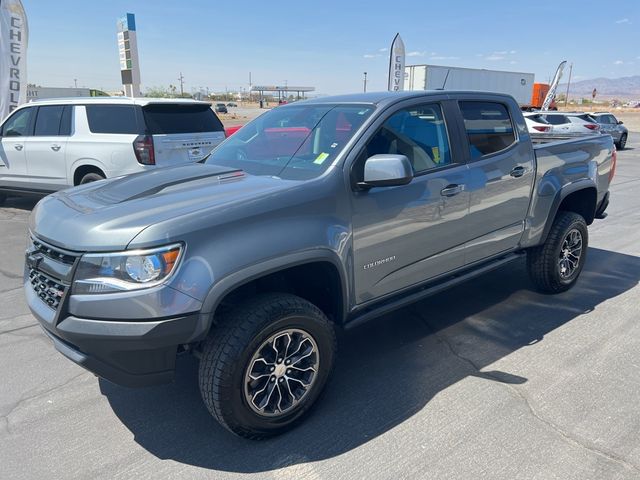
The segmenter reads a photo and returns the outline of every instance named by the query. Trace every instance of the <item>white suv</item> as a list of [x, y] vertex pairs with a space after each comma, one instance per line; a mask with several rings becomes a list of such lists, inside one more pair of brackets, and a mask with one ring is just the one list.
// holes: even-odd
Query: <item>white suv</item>
[[543, 112], [536, 112], [545, 120], [553, 126], [552, 130], [554, 134], [570, 134], [600, 134], [600, 126], [587, 114], [580, 112], [569, 112], [545, 111]]
[[77, 98], [44, 100], [20, 106], [6, 119], [0, 128], [0, 204], [8, 193], [47, 193], [92, 181], [143, 171], [154, 168], [199, 161], [225, 138], [223, 125], [207, 103], [180, 99]]

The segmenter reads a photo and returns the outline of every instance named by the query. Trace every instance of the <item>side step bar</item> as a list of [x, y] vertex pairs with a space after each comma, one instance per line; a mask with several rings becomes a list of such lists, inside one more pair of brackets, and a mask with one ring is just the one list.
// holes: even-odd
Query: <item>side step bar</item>
[[383, 302], [377, 306], [365, 307], [362, 313], [355, 313], [353, 318], [345, 324], [345, 329], [350, 329], [355, 328], [373, 319], [410, 304], [441, 292], [454, 286], [460, 284], [491, 271], [526, 255], [523, 251], [509, 254], [475, 268], [469, 271], [447, 277], [441, 282], [435, 284], [431, 283], [420, 288], [416, 291], [400, 298], [393, 299]]

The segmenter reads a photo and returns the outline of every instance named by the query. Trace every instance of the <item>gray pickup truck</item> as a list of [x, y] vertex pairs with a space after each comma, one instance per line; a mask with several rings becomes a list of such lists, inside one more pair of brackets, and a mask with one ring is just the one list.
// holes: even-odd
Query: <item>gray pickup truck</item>
[[560, 293], [574, 286], [584, 265], [588, 241], [587, 225], [605, 216], [616, 153], [611, 136], [601, 135], [534, 145], [516, 102], [510, 96], [475, 92], [432, 91], [399, 93], [374, 93], [316, 99], [275, 108], [250, 123], [220, 145], [200, 164], [167, 168], [88, 184], [50, 195], [39, 202], [30, 216], [30, 241], [26, 254], [24, 289], [31, 310], [60, 353], [103, 378], [131, 387], [172, 381], [178, 354], [195, 354], [199, 359], [199, 383], [204, 403], [215, 418], [230, 431], [249, 438], [264, 438], [291, 428], [311, 408], [325, 386], [336, 357], [336, 329], [350, 327], [474, 277], [525, 255], [533, 285], [543, 292]]

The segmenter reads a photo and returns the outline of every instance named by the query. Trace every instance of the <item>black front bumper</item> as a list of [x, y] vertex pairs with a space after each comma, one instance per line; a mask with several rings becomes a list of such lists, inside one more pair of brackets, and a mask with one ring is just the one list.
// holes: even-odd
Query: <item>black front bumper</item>
[[77, 364], [105, 379], [123, 386], [136, 387], [153, 385], [171, 382], [174, 376], [176, 353], [179, 345], [192, 342], [196, 332], [202, 328], [200, 314], [196, 313], [159, 320], [153, 319], [146, 321], [114, 321], [85, 319], [69, 315], [62, 318], [57, 318], [56, 311], [41, 301], [26, 280], [25, 291], [29, 307], [58, 351]]

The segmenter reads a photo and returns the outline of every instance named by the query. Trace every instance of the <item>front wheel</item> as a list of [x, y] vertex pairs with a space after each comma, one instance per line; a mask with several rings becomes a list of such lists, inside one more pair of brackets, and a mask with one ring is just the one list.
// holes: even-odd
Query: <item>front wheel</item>
[[583, 268], [586, 258], [588, 243], [588, 231], [586, 223], [583, 217], [573, 212], [559, 211], [554, 221], [544, 244], [529, 250], [527, 257], [528, 274], [538, 290], [545, 293], [559, 293], [569, 290], [576, 282]]
[[307, 301], [291, 294], [264, 294], [227, 313], [204, 344], [199, 370], [199, 383], [203, 400], [211, 414], [228, 430], [243, 437], [258, 439], [277, 435], [293, 427], [308, 411], [319, 396], [332, 370], [336, 349], [336, 339], [333, 325], [319, 309]]

